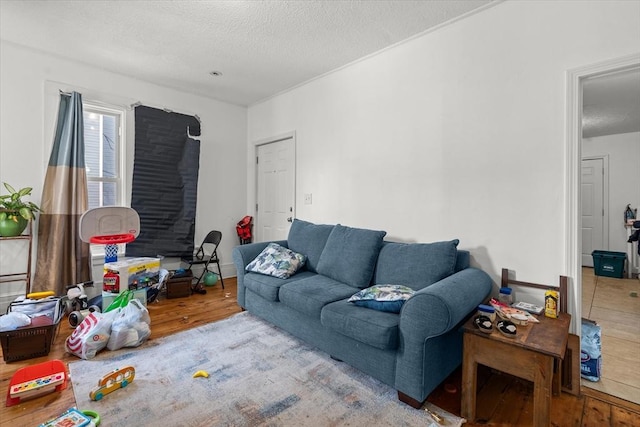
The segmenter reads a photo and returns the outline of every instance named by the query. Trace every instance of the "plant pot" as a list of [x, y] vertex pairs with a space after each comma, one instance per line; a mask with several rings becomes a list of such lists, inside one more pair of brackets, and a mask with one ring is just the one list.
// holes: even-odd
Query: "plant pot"
[[29, 221], [19, 216], [18, 215], [17, 220], [8, 218], [0, 220], [0, 236], [5, 237], [14, 237], [20, 235], [25, 229]]

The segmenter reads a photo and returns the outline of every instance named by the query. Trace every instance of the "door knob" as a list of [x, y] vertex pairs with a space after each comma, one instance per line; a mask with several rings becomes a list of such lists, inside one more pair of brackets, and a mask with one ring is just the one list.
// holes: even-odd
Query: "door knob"
[[287, 220], [287, 221], [291, 223], [293, 220], [293, 218], [292, 217], [288, 217]]

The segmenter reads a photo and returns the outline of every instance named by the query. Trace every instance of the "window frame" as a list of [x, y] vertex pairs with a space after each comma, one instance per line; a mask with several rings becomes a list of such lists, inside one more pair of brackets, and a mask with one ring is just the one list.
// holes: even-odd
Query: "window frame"
[[95, 113], [103, 115], [112, 115], [118, 117], [118, 124], [117, 135], [118, 139], [115, 150], [116, 160], [116, 167], [117, 169], [115, 178], [102, 177], [98, 178], [87, 175], [87, 183], [94, 182], [101, 182], [103, 183], [112, 182], [116, 184], [116, 206], [126, 206], [125, 193], [126, 149], [125, 151], [126, 143], [126, 111], [124, 108], [93, 101], [83, 101], [83, 112], [91, 113]]

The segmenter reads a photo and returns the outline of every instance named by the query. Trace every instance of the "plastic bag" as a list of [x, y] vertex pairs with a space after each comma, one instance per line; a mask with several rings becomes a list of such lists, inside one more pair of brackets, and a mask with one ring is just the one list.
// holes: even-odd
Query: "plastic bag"
[[23, 313], [15, 312], [11, 312], [5, 315], [0, 316], [0, 331], [14, 330], [20, 327], [27, 326], [31, 324], [31, 318], [27, 315]]
[[110, 335], [112, 324], [115, 317], [120, 313], [116, 310], [106, 313], [92, 312], [78, 325], [72, 334], [65, 341], [65, 347], [68, 352], [83, 359], [88, 359], [92, 358], [107, 345]]
[[600, 380], [602, 359], [601, 352], [601, 327], [594, 322], [583, 319], [582, 324], [581, 353], [581, 377], [595, 382]]
[[150, 317], [147, 309], [140, 301], [133, 299], [121, 310], [112, 325], [111, 334], [107, 344], [108, 350], [116, 350], [125, 347], [137, 347], [146, 341], [149, 337], [151, 333], [150, 326]]
[[103, 313], [109, 312], [113, 310], [117, 310], [118, 308], [122, 308], [126, 307], [129, 301], [133, 299], [134, 293], [130, 290], [126, 290], [118, 295], [114, 300], [108, 307], [103, 309]]

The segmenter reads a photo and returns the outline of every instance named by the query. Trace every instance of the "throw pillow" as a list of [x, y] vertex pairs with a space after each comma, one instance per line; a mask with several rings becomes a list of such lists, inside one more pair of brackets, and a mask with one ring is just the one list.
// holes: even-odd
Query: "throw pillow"
[[373, 282], [374, 284], [401, 283], [415, 290], [421, 289], [447, 277], [455, 272], [458, 240], [429, 243], [405, 243], [385, 242], [380, 251]]
[[330, 233], [317, 265], [317, 272], [333, 279], [354, 287], [365, 288], [370, 285], [378, 255], [386, 232], [348, 227], [337, 224]]
[[407, 286], [399, 285], [376, 285], [362, 290], [352, 296], [348, 301], [360, 306], [388, 312], [399, 313], [404, 302], [414, 295], [415, 291]]
[[248, 272], [253, 272], [285, 279], [296, 273], [304, 264], [306, 259], [304, 255], [295, 252], [275, 243], [269, 243], [265, 249], [252, 261], [244, 268]]
[[304, 254], [307, 258], [305, 265], [307, 270], [313, 272], [317, 272], [317, 267], [320, 257], [330, 234], [334, 227], [333, 225], [317, 224], [297, 219], [294, 219], [289, 232], [287, 243], [289, 249], [299, 253]]

